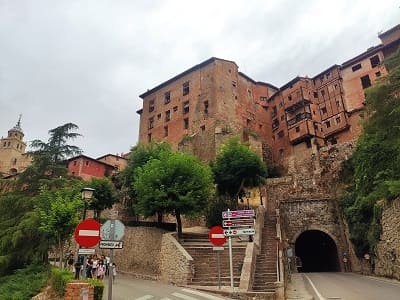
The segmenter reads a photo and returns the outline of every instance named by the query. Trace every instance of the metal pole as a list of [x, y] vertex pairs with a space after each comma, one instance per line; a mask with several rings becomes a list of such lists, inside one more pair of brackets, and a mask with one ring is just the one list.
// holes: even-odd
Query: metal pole
[[221, 289], [221, 274], [220, 259], [220, 251], [217, 251], [217, 260], [218, 276], [218, 288]]
[[82, 273], [83, 273], [82, 275], [83, 279], [86, 279], [86, 270], [87, 260], [87, 256], [85, 253], [83, 263], [83, 268]]
[[[232, 245], [231, 236], [228, 237], [229, 254], [230, 268], [231, 285], [232, 293], [234, 289], [233, 272], [233, 264]], [[230, 220], [230, 213], [230, 209], [228, 209], [228, 220]], [[230, 226], [229, 229], [231, 229]]]
[[[112, 276], [113, 272], [112, 268], [113, 260], [113, 249], [111, 249], [110, 252], [110, 260], [109, 273], [108, 292], [108, 300], [112, 300]], [[110, 240], [113, 241], [114, 241], [115, 235], [115, 220], [111, 220], [110, 231]]]

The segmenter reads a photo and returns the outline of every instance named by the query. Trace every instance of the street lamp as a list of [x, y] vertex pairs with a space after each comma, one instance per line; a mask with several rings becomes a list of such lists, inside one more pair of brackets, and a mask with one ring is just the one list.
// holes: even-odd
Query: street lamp
[[[83, 218], [81, 219], [85, 220], [86, 218], [87, 203], [89, 202], [92, 197], [95, 190], [91, 188], [86, 187], [81, 189], [81, 199], [82, 199], [84, 203]], [[81, 268], [81, 262], [79, 258], [79, 252], [80, 246], [78, 245], [77, 261], [75, 273], [75, 279], [79, 279], [79, 275]], [[82, 263], [83, 265], [83, 271], [82, 269], [83, 274], [83, 278], [86, 278], [86, 255], [84, 255], [84, 259]]]
[[83, 220], [85, 220], [86, 216], [87, 205], [87, 201], [88, 203], [92, 197], [95, 190], [92, 188], [91, 188], [86, 187], [81, 189], [81, 193], [82, 199], [84, 203]]
[[249, 201], [250, 195], [251, 195], [249, 191], [246, 191], [245, 194], [245, 196], [247, 200], [247, 209], [250, 209]]

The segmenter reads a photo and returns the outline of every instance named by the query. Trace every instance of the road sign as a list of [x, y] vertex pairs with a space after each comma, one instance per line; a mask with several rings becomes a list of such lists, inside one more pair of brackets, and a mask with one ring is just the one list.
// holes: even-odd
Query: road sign
[[223, 227], [235, 227], [250, 226], [254, 226], [254, 219], [234, 219], [232, 220], [223, 220]]
[[253, 210], [240, 210], [236, 211], [226, 211], [222, 212], [222, 217], [223, 219], [232, 218], [242, 218], [247, 217], [245, 218], [255, 217], [255, 211]]
[[82, 255], [86, 255], [95, 254], [95, 248], [81, 248], [78, 250], [78, 254]]
[[96, 246], [100, 240], [100, 230], [101, 224], [96, 221], [92, 219], [87, 219], [78, 224], [76, 228], [75, 229], [74, 236], [77, 243], [82, 247], [86, 247], [88, 248]]
[[[125, 227], [123, 223], [121, 221], [117, 220], [107, 220], [101, 227], [101, 239], [104, 240], [109, 240], [118, 241], [122, 240], [122, 239], [124, 235]], [[114, 236], [113, 238], [111, 237], [112, 229], [111, 231], [112, 227], [114, 230]]]
[[240, 229], [225, 229], [224, 231], [224, 235], [227, 236], [231, 236], [248, 235], [254, 235], [255, 233], [255, 229], [253, 228], [242, 228]]
[[99, 244], [99, 248], [102, 249], [122, 249], [123, 247], [123, 242], [121, 241], [113, 241], [101, 240]]
[[224, 234], [224, 230], [222, 227], [218, 226], [215, 226], [211, 228], [209, 234], [209, 239], [212, 244], [216, 246], [222, 246], [226, 241], [226, 237]]
[[214, 248], [213, 246], [213, 251], [223, 251], [224, 249], [224, 247], [216, 246]]

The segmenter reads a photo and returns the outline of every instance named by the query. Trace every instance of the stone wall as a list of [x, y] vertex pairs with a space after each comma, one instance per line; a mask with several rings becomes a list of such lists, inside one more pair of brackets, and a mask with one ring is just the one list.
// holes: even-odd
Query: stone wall
[[67, 284], [65, 293], [64, 298], [64, 300], [79, 300], [83, 299], [92, 300], [94, 299], [94, 287], [89, 284], [90, 283], [82, 282], [71, 282]]
[[376, 254], [377, 256], [375, 266], [375, 273], [378, 275], [390, 277], [400, 280], [400, 198], [394, 200], [390, 203], [386, 203], [383, 211], [381, 225], [382, 223], [382, 234], [376, 250]]
[[194, 275], [194, 268], [193, 259], [187, 252], [179, 243], [175, 238], [173, 233], [163, 234], [161, 245], [160, 270], [160, 280], [166, 282], [176, 284], [186, 284], [191, 281]]
[[[162, 241], [165, 231], [161, 229], [150, 227], [125, 227], [125, 235], [123, 239], [124, 244], [123, 249], [114, 250], [114, 262], [117, 264], [117, 270], [131, 273], [147, 275], [158, 276], [160, 272], [161, 240]], [[108, 250], [99, 251], [107, 254]]]

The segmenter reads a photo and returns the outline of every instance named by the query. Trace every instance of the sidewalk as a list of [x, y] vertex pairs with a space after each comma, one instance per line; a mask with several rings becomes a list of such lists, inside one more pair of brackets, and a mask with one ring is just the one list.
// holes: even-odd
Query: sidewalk
[[286, 299], [289, 300], [295, 299], [298, 300], [312, 300], [313, 296], [307, 291], [305, 284], [303, 275], [300, 273], [292, 273], [291, 276], [291, 280], [292, 281], [288, 282], [286, 294]]

